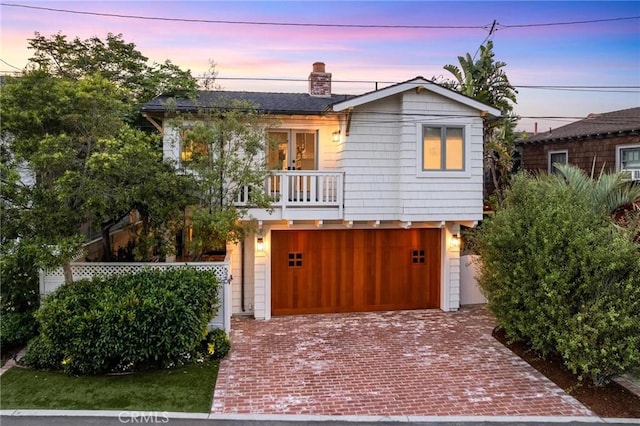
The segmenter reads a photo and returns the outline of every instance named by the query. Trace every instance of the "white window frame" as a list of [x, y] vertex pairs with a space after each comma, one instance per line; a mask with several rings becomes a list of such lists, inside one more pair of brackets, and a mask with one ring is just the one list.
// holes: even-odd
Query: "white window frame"
[[563, 164], [569, 164], [569, 159], [568, 150], [556, 150], [552, 151], [549, 151], [547, 156], [548, 172], [550, 174], [554, 173], [553, 168], [553, 164], [551, 160], [552, 155], [557, 154], [564, 154], [565, 156], [565, 163]]
[[621, 159], [621, 151], [625, 149], [640, 149], [640, 144], [630, 144], [628, 145], [617, 145], [616, 148], [616, 171], [619, 172], [622, 170]]
[[[416, 123], [416, 173], [417, 177], [430, 178], [438, 177], [443, 178], [466, 178], [471, 177], [471, 163], [472, 127], [469, 123], [458, 120], [445, 120], [441, 121], [429, 121]], [[426, 127], [441, 127], [462, 128], [463, 132], [463, 170], [423, 170], [423, 163], [424, 146], [423, 137], [423, 128]]]

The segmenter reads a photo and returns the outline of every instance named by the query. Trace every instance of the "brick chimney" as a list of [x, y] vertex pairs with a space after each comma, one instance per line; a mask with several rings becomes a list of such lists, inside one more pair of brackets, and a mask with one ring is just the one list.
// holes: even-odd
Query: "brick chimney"
[[322, 62], [315, 62], [313, 65], [313, 69], [308, 78], [309, 84], [309, 93], [311, 96], [322, 97], [331, 97], [331, 73], [325, 73], [325, 64]]

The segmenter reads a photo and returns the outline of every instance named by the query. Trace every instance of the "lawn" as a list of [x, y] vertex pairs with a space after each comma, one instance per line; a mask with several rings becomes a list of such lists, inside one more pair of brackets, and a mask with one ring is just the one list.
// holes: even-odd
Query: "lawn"
[[33, 370], [15, 367], [0, 376], [0, 409], [75, 409], [98, 410], [122, 410], [188, 412], [210, 412], [212, 397], [218, 370], [218, 362], [210, 363], [191, 365], [173, 369], [150, 371], [118, 376], [93, 376], [71, 377], [62, 373]]

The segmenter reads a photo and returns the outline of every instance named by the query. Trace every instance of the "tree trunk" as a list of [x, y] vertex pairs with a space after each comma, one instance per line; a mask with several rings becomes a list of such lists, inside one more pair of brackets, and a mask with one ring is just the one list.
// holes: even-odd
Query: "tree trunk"
[[69, 283], [73, 281], [72, 271], [71, 266], [69, 261], [68, 261], [63, 264], [63, 270], [65, 283]]
[[103, 224], [101, 231], [102, 239], [102, 250], [103, 252], [102, 257], [102, 261], [107, 262], [113, 261], [112, 249], [111, 245], [110, 234], [110, 229], [112, 225], [109, 221], [108, 224]]
[[153, 254], [153, 247], [149, 247], [150, 235], [151, 231], [150, 226], [150, 216], [148, 210], [144, 208], [136, 207], [137, 211], [139, 212], [142, 224], [142, 227], [138, 243], [140, 246], [140, 253], [142, 257], [141, 261], [150, 261]]

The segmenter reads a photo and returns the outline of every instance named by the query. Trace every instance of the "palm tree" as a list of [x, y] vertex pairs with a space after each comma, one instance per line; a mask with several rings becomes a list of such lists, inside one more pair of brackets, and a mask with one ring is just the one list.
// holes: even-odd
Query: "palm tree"
[[625, 179], [625, 174], [621, 173], [614, 173], [612, 174], [602, 173], [595, 179], [591, 176], [587, 175], [583, 170], [573, 165], [555, 164], [555, 168], [559, 171], [560, 175], [556, 177], [559, 183], [568, 185], [590, 202], [595, 213], [613, 215], [622, 208], [635, 204], [640, 198], [640, 185], [637, 185]]
[[511, 85], [506, 74], [503, 69], [506, 65], [505, 61], [494, 61], [493, 42], [488, 40], [486, 45], [480, 46], [480, 57], [476, 62], [468, 52], [465, 56], [458, 56], [459, 66], [449, 64], [442, 67], [455, 77], [456, 81], [445, 82], [444, 85], [463, 94], [500, 109], [504, 114], [513, 111], [512, 103], [516, 103], [517, 90]]

